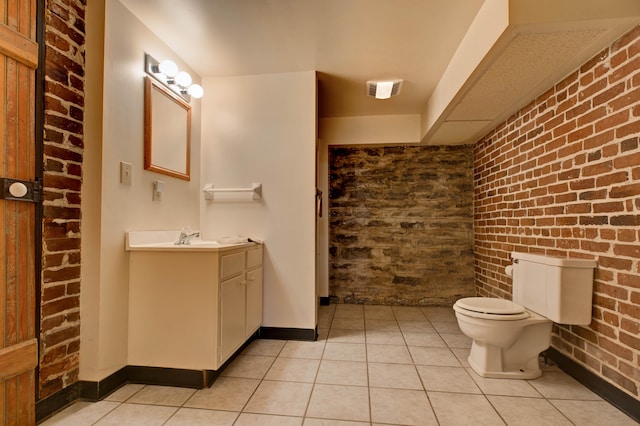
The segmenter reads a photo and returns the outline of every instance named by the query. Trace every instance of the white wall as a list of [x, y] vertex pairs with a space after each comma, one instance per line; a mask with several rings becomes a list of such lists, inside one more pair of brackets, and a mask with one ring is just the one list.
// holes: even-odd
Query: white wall
[[415, 144], [420, 142], [420, 114], [401, 114], [399, 115], [363, 116], [349, 117], [328, 117], [319, 119], [319, 136], [326, 145], [391, 144]]
[[[143, 99], [144, 52], [148, 53], [158, 59], [171, 58], [198, 81], [199, 77], [118, 1], [91, 1], [87, 8], [88, 21], [87, 78], [88, 83], [86, 100], [87, 135], [83, 173], [82, 232], [83, 236], [82, 253], [81, 331], [80, 380], [98, 381], [127, 365], [128, 305], [128, 255], [124, 248], [124, 233], [129, 230], [162, 229], [178, 229], [187, 224], [197, 229], [199, 222], [200, 157], [200, 101], [192, 100], [191, 182], [143, 170]], [[119, 182], [120, 160], [133, 164], [132, 185], [124, 185]], [[162, 202], [152, 202], [152, 183], [156, 178], [166, 182]], [[104, 26], [104, 38], [100, 32]]]
[[264, 311], [263, 326], [272, 327], [313, 329], [316, 325], [315, 308], [317, 301], [315, 290], [315, 208], [316, 78], [314, 71], [305, 72], [221, 78], [206, 77], [202, 80], [206, 95], [202, 100], [202, 184], [212, 183], [217, 187], [249, 187], [253, 181], [263, 184], [263, 200], [252, 201], [250, 195], [216, 196], [214, 202], [201, 200], [201, 230], [206, 238], [240, 235], [264, 240]]

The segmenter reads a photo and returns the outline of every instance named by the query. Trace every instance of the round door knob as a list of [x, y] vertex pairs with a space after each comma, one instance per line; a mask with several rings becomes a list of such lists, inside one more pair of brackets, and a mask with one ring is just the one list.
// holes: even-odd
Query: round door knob
[[24, 184], [20, 182], [13, 182], [9, 187], [9, 191], [12, 196], [17, 198], [21, 198], [25, 196], [27, 194], [28, 190], [27, 186]]

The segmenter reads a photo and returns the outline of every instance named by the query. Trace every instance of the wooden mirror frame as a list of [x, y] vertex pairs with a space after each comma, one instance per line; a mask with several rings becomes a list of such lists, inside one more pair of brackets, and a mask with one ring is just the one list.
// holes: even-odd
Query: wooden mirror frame
[[[185, 180], [190, 181], [190, 153], [191, 131], [191, 106], [177, 94], [159, 82], [147, 75], [145, 79], [144, 102], [144, 169]], [[171, 134], [170, 130], [165, 132], [161, 125], [166, 124], [162, 119], [160, 123], [155, 123], [153, 119], [153, 98], [156, 96], [163, 96], [176, 105], [176, 112], [171, 112], [171, 117], [175, 116], [175, 120], [186, 120], [186, 132], [185, 141], [166, 141], [172, 144], [177, 144], [180, 149], [183, 142], [186, 154], [184, 170], [174, 170], [178, 168], [163, 163], [153, 156], [155, 144], [156, 151], [160, 150], [158, 144], [163, 141], [158, 135]], [[184, 116], [180, 113], [184, 112]]]

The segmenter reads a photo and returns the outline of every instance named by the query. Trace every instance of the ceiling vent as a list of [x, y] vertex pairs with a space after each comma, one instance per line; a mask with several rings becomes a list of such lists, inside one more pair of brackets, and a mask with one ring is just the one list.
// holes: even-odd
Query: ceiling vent
[[389, 80], [387, 81], [367, 81], [366, 85], [367, 89], [367, 94], [378, 99], [387, 99], [398, 94], [399, 94], [403, 81], [404, 80]]

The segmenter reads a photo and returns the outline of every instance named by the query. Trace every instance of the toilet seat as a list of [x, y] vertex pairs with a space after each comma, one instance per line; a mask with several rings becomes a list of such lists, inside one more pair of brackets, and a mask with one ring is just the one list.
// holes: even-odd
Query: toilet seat
[[460, 299], [453, 306], [454, 310], [461, 314], [476, 318], [480, 318], [485, 319], [501, 321], [512, 321], [526, 319], [530, 316], [527, 310], [521, 305], [505, 299], [482, 297], [469, 297]]

